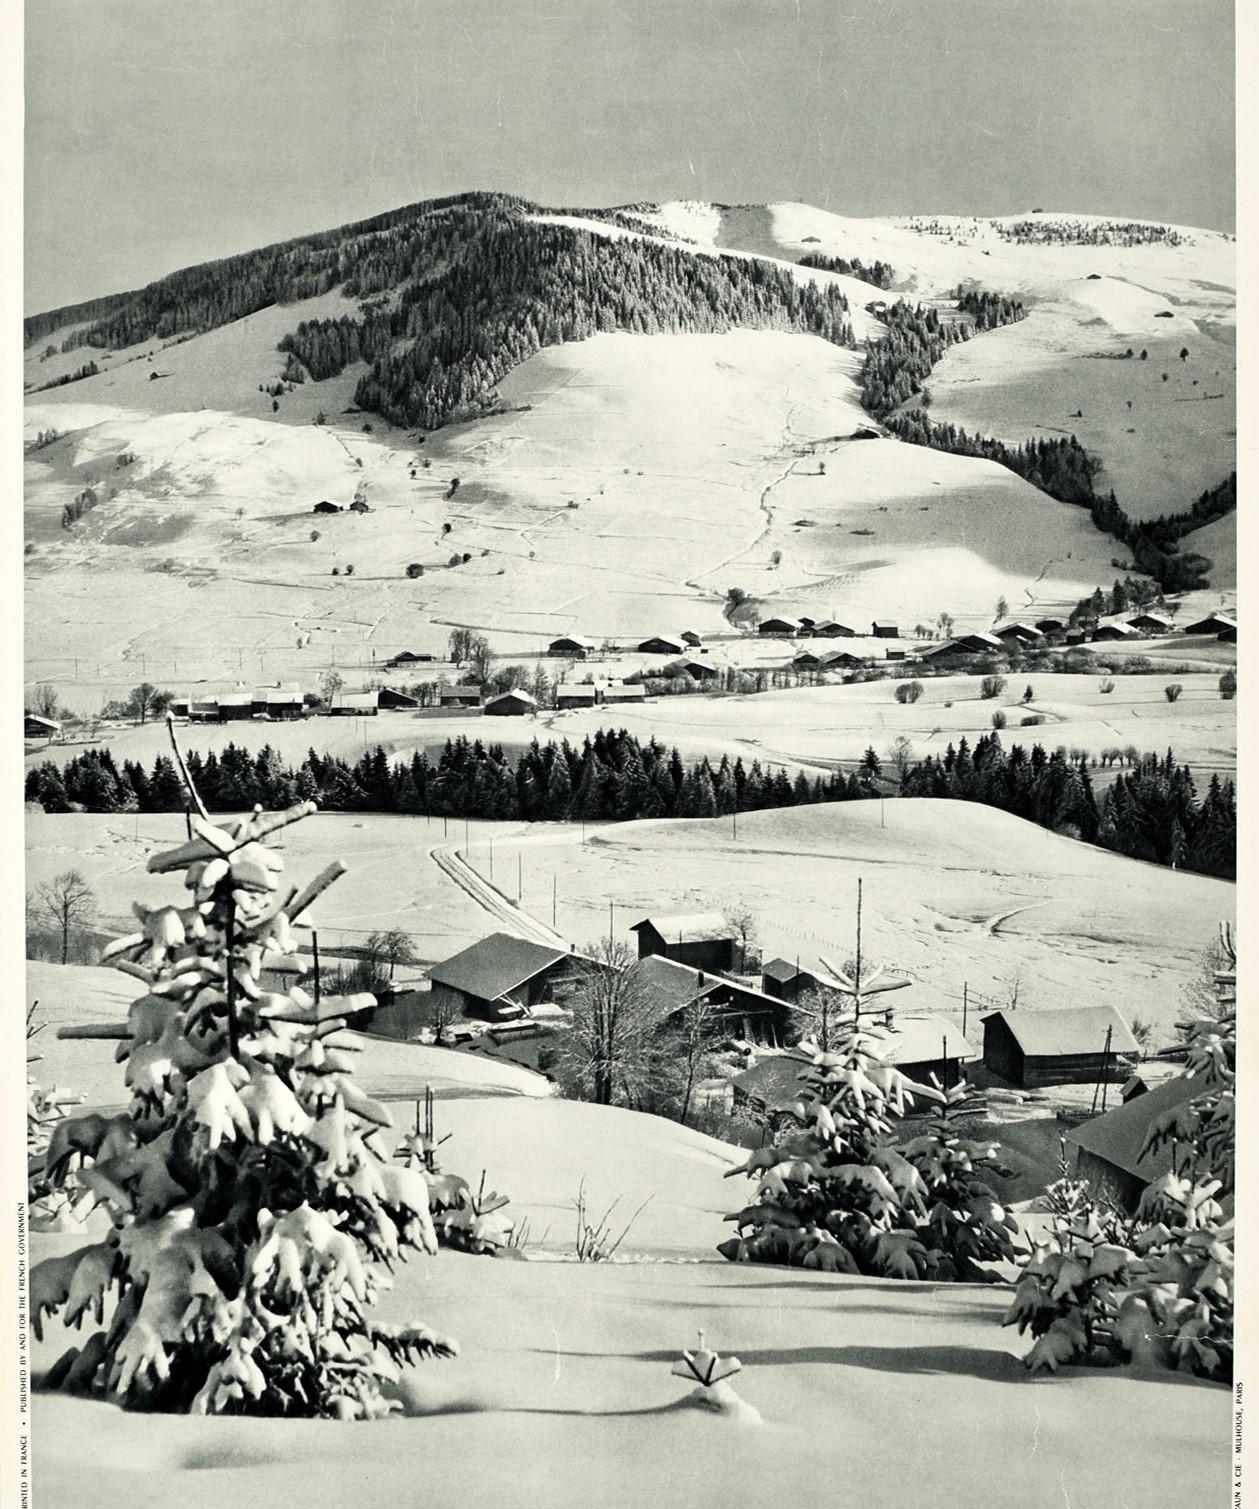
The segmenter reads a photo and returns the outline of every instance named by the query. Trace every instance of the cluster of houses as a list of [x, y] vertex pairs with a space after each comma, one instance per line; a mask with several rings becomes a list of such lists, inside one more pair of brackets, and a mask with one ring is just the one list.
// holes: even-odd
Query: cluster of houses
[[[866, 631], [832, 619], [816, 620], [807, 616], [797, 618], [771, 617], [759, 622], [757, 628], [758, 635], [769, 637], [818, 638], [847, 638], [864, 636]], [[869, 632], [870, 637], [895, 639], [900, 637], [899, 627], [893, 620], [873, 620]]]
[[305, 718], [315, 711], [334, 716], [374, 716], [381, 710], [402, 710], [419, 708], [418, 698], [388, 687], [365, 691], [335, 693], [323, 707], [314, 696], [292, 687], [277, 686], [242, 689], [202, 696], [178, 695], [170, 700], [169, 709], [173, 716], [194, 723], [218, 723], [256, 719], [271, 721], [287, 721]]

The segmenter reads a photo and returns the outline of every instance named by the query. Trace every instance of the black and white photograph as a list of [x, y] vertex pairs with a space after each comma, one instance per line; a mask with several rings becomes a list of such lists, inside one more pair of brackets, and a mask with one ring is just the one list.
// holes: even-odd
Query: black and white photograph
[[[1239, 596], [1238, 486], [1239, 350], [1238, 60], [1247, 54], [1231, 0], [204, 0], [29, 0], [13, 29], [12, 299], [23, 320], [6, 627], [25, 720], [10, 791], [12, 1198], [5, 1201], [11, 1323], [0, 1498], [26, 1509], [695, 1508], [853, 1504], [868, 1509], [1245, 1509], [1248, 1381], [1235, 1328], [1238, 955], [1249, 947], [1238, 902]], [[17, 1153], [17, 1071], [25, 1052], [26, 1153]]]

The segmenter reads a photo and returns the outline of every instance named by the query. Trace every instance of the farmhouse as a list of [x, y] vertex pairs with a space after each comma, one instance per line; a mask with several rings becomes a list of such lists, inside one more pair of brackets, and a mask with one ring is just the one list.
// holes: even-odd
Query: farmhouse
[[1143, 1159], [1141, 1155], [1150, 1128], [1156, 1120], [1206, 1088], [1202, 1078], [1180, 1075], [1086, 1122], [1067, 1134], [1066, 1142], [1076, 1149], [1075, 1177], [1089, 1180], [1091, 1192], [1111, 1199], [1125, 1211], [1134, 1212], [1146, 1185], [1171, 1170], [1173, 1154], [1170, 1144]]
[[962, 653], [976, 654], [991, 653], [1007, 649], [1006, 644], [994, 634], [983, 631], [977, 631], [956, 637], [951, 643]]
[[580, 659], [585, 658], [594, 647], [593, 642], [579, 635], [563, 635], [551, 641], [547, 652], [549, 656]]
[[237, 721], [250, 719], [253, 715], [253, 693], [246, 691], [235, 691], [218, 695], [216, 699], [220, 721]]
[[862, 657], [854, 653], [844, 650], [831, 650], [821, 653], [820, 662], [823, 669], [830, 669], [840, 667], [850, 667], [862, 664]]
[[1092, 638], [1094, 642], [1105, 642], [1138, 638], [1137, 630], [1126, 623], [1113, 623], [1102, 625], [1093, 631]]
[[715, 912], [689, 914], [658, 915], [640, 920], [630, 929], [637, 935], [639, 959], [660, 955], [675, 962], [706, 970], [732, 970], [735, 960], [735, 930], [722, 914]]
[[342, 692], [334, 694], [327, 710], [331, 716], [374, 716], [378, 713], [377, 693], [372, 691], [350, 693]]
[[1183, 627], [1184, 634], [1214, 634], [1218, 636], [1223, 632], [1229, 630], [1236, 631], [1237, 625], [1235, 619], [1214, 612], [1206, 617]]
[[491, 1021], [522, 1017], [539, 1002], [557, 1002], [568, 993], [590, 961], [561, 947], [537, 943], [497, 931], [428, 970], [436, 1009]]
[[191, 722], [198, 723], [219, 722], [220, 718], [218, 701], [214, 698], [194, 699], [186, 695], [181, 695], [172, 698], [168, 708], [173, 716], [186, 719]]
[[412, 652], [408, 650], [404, 650], [391, 657], [385, 664], [385, 670], [393, 669], [403, 665], [424, 662], [432, 662], [434, 658], [432, 654]]
[[795, 635], [799, 628], [798, 621], [778, 617], [772, 617], [762, 621], [758, 625], [758, 634], [768, 636]]
[[1128, 625], [1138, 631], [1148, 635], [1164, 634], [1173, 627], [1172, 620], [1164, 615], [1148, 612], [1142, 612], [1127, 620]]
[[818, 985], [817, 977], [801, 967], [798, 961], [794, 963], [777, 957], [762, 965], [762, 989], [765, 994], [790, 1003], [795, 1003], [801, 996]]
[[855, 637], [856, 630], [833, 619], [825, 619], [816, 623], [813, 627], [813, 636], [825, 638], [848, 637]]
[[24, 738], [29, 739], [50, 739], [60, 734], [62, 724], [57, 720], [26, 711], [24, 715]]
[[817, 669], [822, 665], [825, 657], [824, 652], [811, 649], [806, 649], [798, 652], [792, 660], [792, 666], [798, 669]]
[[601, 690], [602, 701], [606, 704], [618, 704], [644, 701], [646, 694], [646, 689], [642, 684], [610, 683]]
[[685, 651], [686, 645], [683, 640], [662, 636], [653, 636], [639, 643], [637, 647], [638, 652], [648, 654], [680, 655]]
[[687, 1007], [702, 1001], [712, 1010], [717, 1030], [749, 1042], [777, 1046], [783, 1039], [791, 1012], [787, 1003], [735, 982], [710, 975], [703, 970], [656, 955], [641, 960], [634, 966], [638, 980], [645, 989], [658, 1025], [663, 1025]]
[[1139, 1047], [1126, 1023], [1113, 1006], [1106, 1005], [1037, 1010], [1000, 1010], [984, 1017], [984, 1066], [1015, 1086], [1095, 1082], [1101, 1078], [1104, 1062], [1107, 1079], [1124, 1081], [1139, 1056]]
[[388, 687], [381, 687], [377, 693], [377, 703], [379, 708], [386, 709], [395, 709], [410, 710], [419, 708], [419, 699], [413, 695]]
[[872, 624], [872, 633], [874, 637], [885, 638], [899, 638], [898, 626], [894, 621], [884, 620], [875, 620]]
[[536, 711], [537, 705], [536, 700], [528, 693], [518, 688], [490, 698], [486, 701], [484, 711], [487, 716], [521, 716]]
[[439, 705], [443, 707], [456, 708], [479, 707], [482, 695], [480, 689], [472, 686], [461, 685], [441, 687], [439, 695]]
[[692, 657], [684, 657], [668, 663], [658, 673], [665, 677], [689, 676], [693, 680], [699, 681], [715, 679], [720, 675], [720, 666]]
[[557, 708], [564, 709], [591, 707], [596, 704], [596, 689], [593, 684], [579, 685], [560, 684], [556, 689], [555, 695]]
[[1017, 620], [995, 631], [995, 637], [1005, 645], [1018, 644], [1034, 644], [1044, 637], [1041, 630], [1035, 626]]

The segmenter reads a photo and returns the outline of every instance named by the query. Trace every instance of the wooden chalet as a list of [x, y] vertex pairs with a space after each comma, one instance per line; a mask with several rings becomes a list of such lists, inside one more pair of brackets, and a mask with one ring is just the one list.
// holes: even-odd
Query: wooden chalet
[[728, 971], [734, 968], [736, 952], [736, 931], [724, 916], [716, 912], [709, 913], [656, 915], [642, 919], [630, 929], [637, 935], [639, 959], [645, 959], [656, 955], [701, 969]]
[[832, 619], [824, 619], [814, 624], [812, 632], [814, 638], [856, 637], [856, 629]]
[[637, 962], [633, 967], [638, 981], [646, 993], [652, 1014], [658, 1026], [662, 1027], [688, 1007], [703, 1002], [712, 1012], [716, 1031], [750, 1043], [777, 1046], [783, 1042], [792, 1017], [792, 1009], [788, 1003], [736, 982], [709, 974], [704, 970], [656, 954]]
[[484, 708], [485, 716], [522, 716], [537, 711], [537, 700], [529, 693], [518, 688], [487, 699]]
[[303, 692], [291, 688], [255, 688], [251, 702], [251, 716], [269, 719], [275, 721], [285, 721], [303, 718], [307, 713]]
[[1102, 1077], [1122, 1083], [1128, 1077], [1141, 1051], [1125, 1021], [1113, 1006], [1103, 1005], [1034, 1010], [999, 1010], [984, 1017], [984, 1066], [1014, 1086], [1027, 1086], [1096, 1082]]
[[547, 652], [549, 656], [578, 659], [584, 659], [594, 648], [593, 642], [579, 635], [561, 635], [549, 643]]
[[1186, 634], [1214, 635], [1218, 636], [1229, 629], [1236, 633], [1237, 623], [1233, 618], [1217, 613], [1213, 613], [1191, 624], [1185, 625], [1182, 632]]
[[794, 963], [777, 957], [762, 965], [762, 990], [766, 994], [790, 1003], [795, 1003], [806, 993], [817, 986], [818, 981], [815, 975], [801, 967], [798, 961]]
[[671, 655], [676, 656], [684, 653], [687, 647], [686, 642], [680, 638], [675, 639], [667, 636], [652, 636], [639, 643], [636, 648], [639, 653]]
[[1043, 632], [1034, 625], [1019, 621], [1014, 621], [994, 631], [994, 637], [1006, 646], [1035, 644], [1045, 637]]
[[700, 634], [692, 630], [684, 630], [679, 636], [685, 645], [692, 648], [699, 648], [702, 644], [702, 638]]
[[1111, 642], [1135, 639], [1140, 637], [1137, 630], [1127, 623], [1111, 623], [1097, 627], [1093, 632], [1091, 637], [1094, 642]]
[[761, 621], [758, 625], [757, 633], [764, 636], [793, 636], [799, 631], [799, 623], [795, 620], [790, 620], [779, 617], [772, 617]]
[[1050, 636], [1065, 632], [1068, 626], [1065, 620], [1052, 617], [1047, 617], [1036, 620], [1034, 627], [1043, 635]]
[[59, 720], [24, 711], [24, 739], [51, 739], [59, 735], [61, 731], [61, 724]]
[[253, 693], [246, 691], [235, 691], [220, 694], [214, 699], [217, 705], [219, 721], [243, 721], [253, 717]]
[[555, 691], [556, 707], [562, 710], [593, 707], [597, 700], [597, 689], [593, 684], [579, 685], [560, 684]]
[[699, 681], [711, 680], [719, 677], [721, 669], [717, 664], [692, 657], [684, 657], [668, 663], [659, 670], [658, 675], [665, 677], [689, 676], [692, 680]]
[[600, 693], [601, 699], [605, 704], [618, 704], [640, 702], [646, 698], [646, 687], [639, 683], [609, 683], [602, 688]]
[[888, 620], [875, 620], [872, 624], [872, 635], [877, 638], [899, 638], [899, 630], [896, 622]]
[[377, 702], [379, 708], [387, 710], [411, 710], [418, 709], [420, 705], [419, 700], [416, 696], [388, 687], [382, 687], [377, 690]]
[[1237, 643], [1237, 629], [1235, 625], [1219, 632], [1216, 637], [1219, 642], [1232, 643]]
[[456, 1014], [493, 1022], [525, 1017], [533, 1006], [543, 1002], [562, 1004], [589, 968], [595, 967], [591, 961], [563, 947], [542, 944], [497, 931], [428, 970], [435, 1007], [453, 1009]]
[[1173, 627], [1173, 621], [1165, 615], [1149, 612], [1142, 612], [1126, 620], [1129, 626], [1146, 636], [1160, 635], [1169, 632]]

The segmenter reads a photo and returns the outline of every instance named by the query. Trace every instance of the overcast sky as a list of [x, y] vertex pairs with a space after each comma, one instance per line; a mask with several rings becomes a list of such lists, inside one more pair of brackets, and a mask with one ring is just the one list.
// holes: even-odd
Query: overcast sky
[[1233, 17], [1226, 0], [287, 0], [27, 0], [26, 305], [29, 312], [136, 286], [172, 269], [468, 187], [510, 190], [554, 206], [688, 198], [744, 202], [797, 198], [847, 214], [930, 212], [1006, 213], [1042, 205], [1233, 229]]

